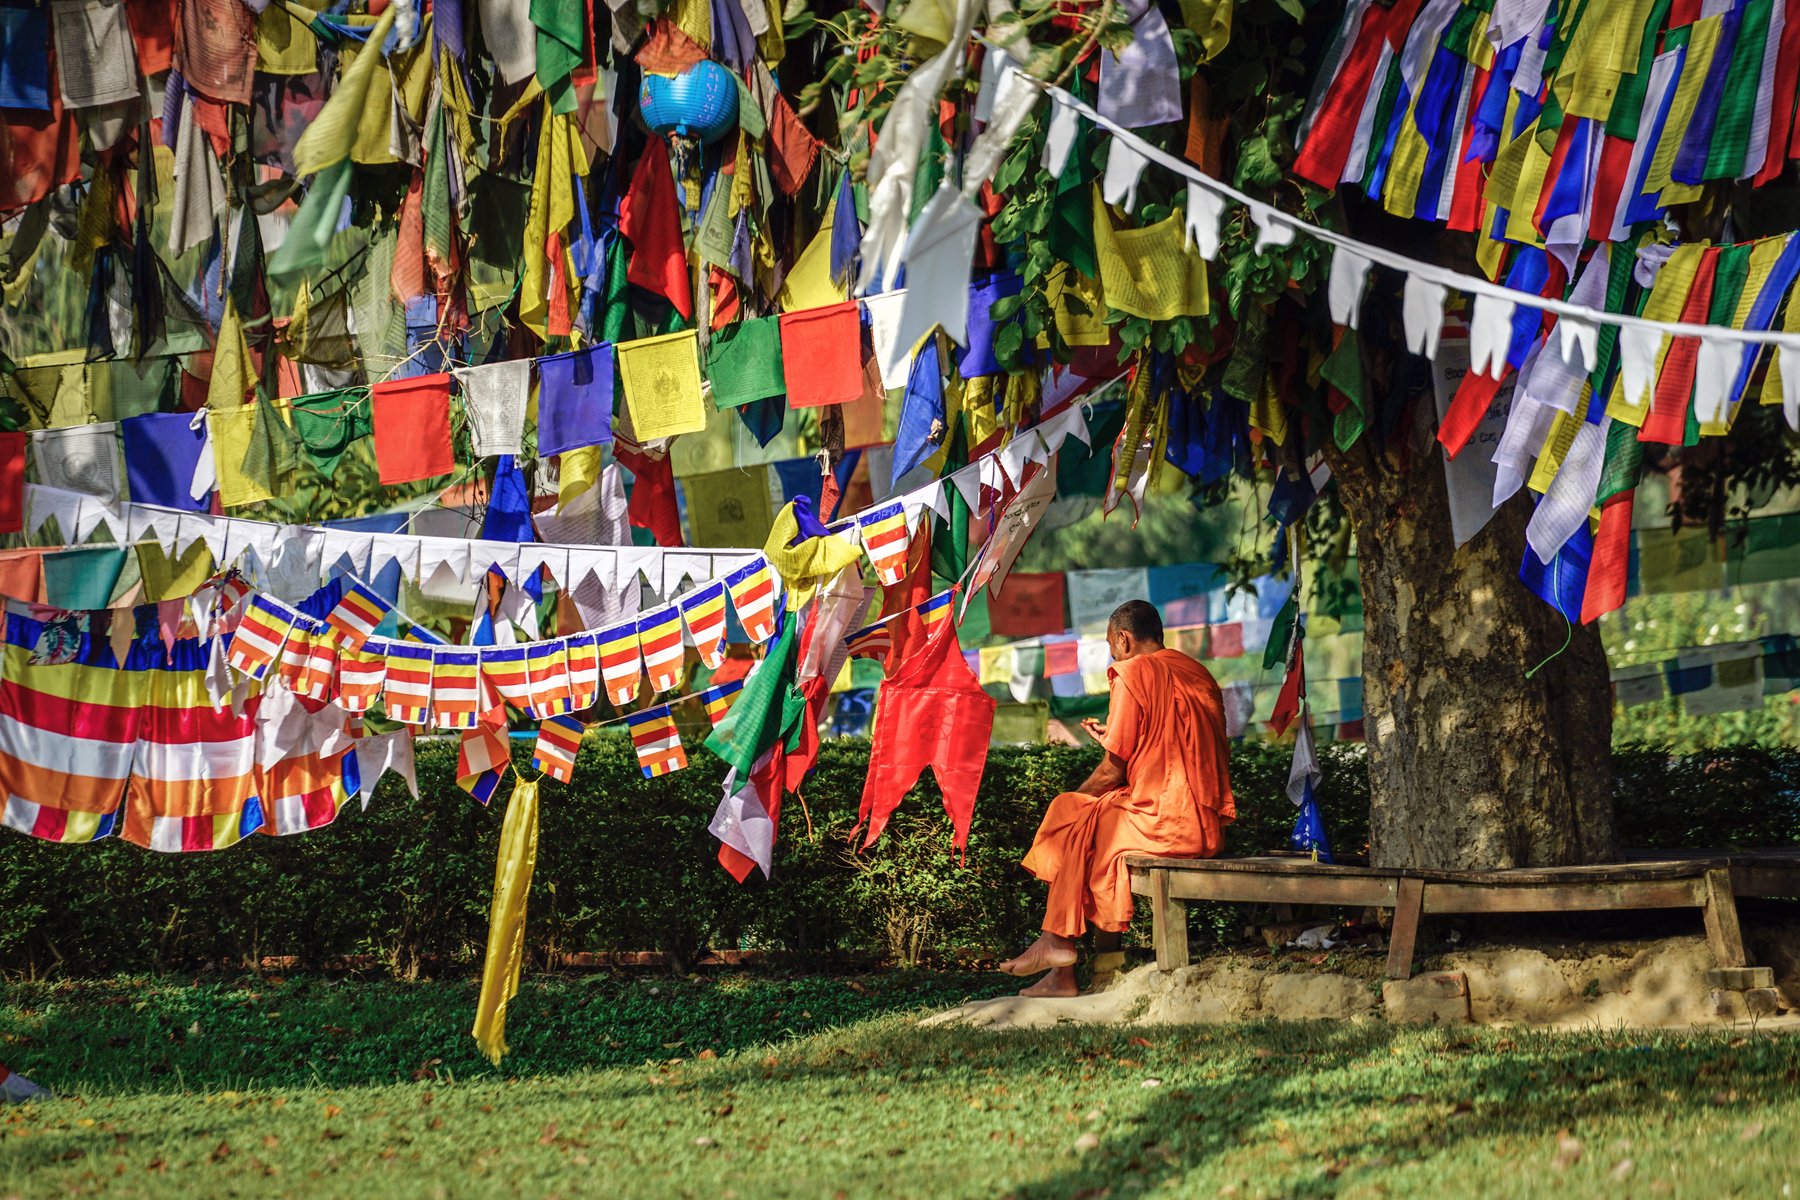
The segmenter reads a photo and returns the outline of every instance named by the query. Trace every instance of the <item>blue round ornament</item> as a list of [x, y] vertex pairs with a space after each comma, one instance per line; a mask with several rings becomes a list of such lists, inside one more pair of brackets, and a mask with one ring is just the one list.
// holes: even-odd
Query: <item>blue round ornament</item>
[[717, 62], [705, 60], [674, 77], [645, 73], [640, 93], [640, 109], [647, 124], [657, 133], [696, 138], [705, 143], [715, 142], [736, 127], [739, 98], [737, 85], [729, 70]]

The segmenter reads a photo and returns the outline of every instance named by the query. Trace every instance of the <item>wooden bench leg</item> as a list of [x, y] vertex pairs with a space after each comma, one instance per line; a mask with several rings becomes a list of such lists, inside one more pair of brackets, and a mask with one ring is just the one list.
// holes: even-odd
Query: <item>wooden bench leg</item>
[[1720, 967], [1724, 969], [1749, 966], [1740, 927], [1729, 868], [1715, 868], [1707, 871], [1705, 877], [1706, 896], [1703, 911], [1707, 939]]
[[1153, 913], [1153, 940], [1158, 970], [1167, 972], [1189, 965], [1187, 902], [1170, 896], [1169, 873], [1166, 869], [1153, 869], [1150, 873], [1150, 897]]
[[1410, 978], [1415, 944], [1422, 912], [1424, 882], [1418, 878], [1402, 877], [1398, 882], [1395, 905], [1389, 936], [1387, 974], [1390, 979], [1404, 980]]

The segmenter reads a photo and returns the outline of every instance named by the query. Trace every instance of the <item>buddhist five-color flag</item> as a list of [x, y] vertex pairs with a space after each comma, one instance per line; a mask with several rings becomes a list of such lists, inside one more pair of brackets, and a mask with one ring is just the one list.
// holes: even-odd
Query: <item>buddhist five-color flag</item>
[[851, 633], [844, 641], [852, 657], [863, 657], [885, 661], [892, 646], [892, 636], [888, 620], [883, 620]]
[[906, 575], [909, 541], [907, 520], [903, 503], [896, 501], [857, 518], [864, 547], [881, 583], [891, 586], [900, 582]]
[[704, 665], [709, 669], [715, 669], [724, 661], [726, 640], [726, 591], [723, 581], [716, 581], [701, 587], [679, 599], [678, 604], [692, 640]]
[[383, 697], [384, 712], [389, 719], [408, 724], [421, 725], [425, 723], [430, 706], [434, 647], [408, 642], [388, 643], [386, 654], [386, 674]]
[[488, 803], [510, 763], [510, 741], [506, 726], [479, 723], [461, 734], [457, 771], [457, 784], [484, 805]]
[[348, 713], [357, 714], [368, 711], [381, 697], [385, 681], [387, 642], [365, 641], [359, 648], [346, 650], [339, 654], [337, 703]]
[[522, 713], [530, 709], [529, 673], [527, 666], [528, 646], [519, 645], [506, 647], [486, 647], [481, 650], [482, 676], [494, 687], [501, 701]]
[[297, 694], [305, 695], [311, 668], [311, 651], [323, 624], [301, 614], [296, 614], [275, 666], [275, 671], [281, 684]]
[[436, 650], [432, 674], [431, 721], [433, 727], [441, 729], [467, 729], [473, 727], [482, 711], [480, 677], [481, 652], [478, 648], [441, 647]]
[[10, 794], [0, 815], [0, 825], [37, 838], [64, 843], [82, 843], [96, 841], [116, 834], [119, 822], [119, 810], [103, 813], [72, 811], [46, 807]]
[[297, 694], [316, 700], [323, 700], [335, 695], [338, 685], [339, 663], [340, 658], [337, 648], [326, 634], [322, 632], [311, 637], [306, 644], [305, 666], [295, 690]]
[[599, 698], [602, 686], [598, 644], [594, 633], [584, 632], [564, 638], [567, 652], [566, 666], [571, 694], [571, 711], [578, 712], [591, 708]]
[[635, 622], [629, 622], [599, 632], [596, 637], [606, 694], [613, 705], [620, 706], [632, 703], [637, 695], [642, 673], [637, 626]]
[[567, 667], [567, 652], [564, 642], [559, 640], [533, 644], [528, 649], [527, 664], [529, 674], [530, 714], [541, 720], [566, 714], [571, 710], [572, 699]]
[[262, 680], [282, 650], [297, 615], [293, 610], [267, 596], [257, 595], [251, 599], [234, 635], [227, 663], [239, 673], [256, 680]]
[[767, 559], [759, 556], [756, 561], [727, 575], [725, 582], [735, 611], [747, 637], [757, 643], [766, 642], [776, 631], [774, 608], [776, 595], [773, 572]]
[[683, 661], [685, 656], [680, 616], [676, 606], [670, 605], [641, 617], [637, 624], [639, 644], [653, 692], [662, 692], [675, 688], [681, 681]]
[[345, 592], [341, 600], [326, 617], [326, 623], [335, 634], [338, 644], [350, 649], [358, 649], [374, 632], [388, 610], [388, 606], [378, 595], [361, 583], [353, 583]]
[[716, 727], [729, 710], [733, 699], [742, 689], [744, 685], [742, 678], [702, 690], [698, 696], [712, 725]]
[[653, 778], [684, 768], [688, 762], [675, 724], [667, 704], [626, 717], [644, 777]]
[[929, 628], [935, 626], [952, 615], [952, 602], [954, 598], [954, 589], [949, 589], [921, 603], [917, 609], [924, 625]]
[[577, 755], [586, 726], [582, 719], [572, 714], [546, 719], [540, 726], [533, 764], [533, 768], [565, 783], [571, 782]]

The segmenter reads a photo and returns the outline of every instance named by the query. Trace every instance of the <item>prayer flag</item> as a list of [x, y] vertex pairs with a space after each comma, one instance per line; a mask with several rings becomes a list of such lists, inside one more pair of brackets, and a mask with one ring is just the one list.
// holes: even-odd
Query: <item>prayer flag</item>
[[351, 650], [359, 649], [367, 638], [372, 636], [390, 608], [384, 600], [361, 582], [356, 582], [346, 589], [342, 598], [326, 617], [326, 623], [336, 634], [337, 643]]
[[379, 482], [389, 486], [451, 474], [456, 468], [450, 429], [450, 374], [440, 373], [377, 383], [371, 386], [370, 399]]
[[8, 795], [4, 809], [0, 814], [0, 825], [40, 839], [68, 844], [94, 842], [117, 834], [119, 823], [119, 809], [103, 813], [71, 811], [43, 806], [16, 795]]
[[698, 695], [712, 726], [716, 728], [728, 712], [735, 696], [743, 689], [744, 682], [741, 678], [703, 690]]
[[494, 689], [503, 702], [521, 713], [530, 709], [530, 678], [527, 663], [529, 648], [525, 646], [487, 647], [482, 650], [481, 661], [483, 676]]
[[[527, 903], [537, 854], [538, 836], [538, 788], [536, 782], [519, 780], [512, 793], [502, 827], [497, 862], [489, 932], [482, 974], [482, 982], [472, 1036], [489, 1061], [497, 1065], [507, 1049], [505, 1039], [506, 1008], [516, 992], [523, 963]], [[500, 6], [483, 6], [483, 17]]]
[[756, 561], [727, 575], [725, 580], [737, 618], [749, 640], [758, 643], [766, 642], [775, 632], [774, 608], [776, 592], [773, 574], [767, 559], [759, 557]]
[[505, 725], [478, 724], [462, 733], [459, 748], [456, 783], [482, 805], [488, 804], [511, 762], [509, 736]]
[[707, 349], [707, 377], [713, 384], [713, 402], [718, 409], [735, 408], [760, 400], [783, 395], [786, 387], [781, 350], [781, 331], [778, 316], [742, 320], [713, 334]]
[[897, 585], [906, 575], [910, 535], [904, 505], [898, 501], [876, 509], [858, 518], [858, 525], [864, 547], [881, 583], [887, 586]]
[[636, 622], [628, 622], [596, 633], [602, 676], [608, 697], [613, 705], [621, 706], [631, 703], [637, 696], [642, 675], [641, 656]]
[[336, 646], [321, 628], [308, 641], [305, 665], [295, 693], [316, 700], [325, 700], [335, 695], [339, 665], [339, 656]]
[[317, 636], [317, 629], [312, 619], [297, 613], [275, 666], [278, 680], [281, 684], [297, 694], [303, 694], [309, 672], [311, 647]]
[[861, 397], [863, 389], [862, 347], [860, 307], [854, 300], [779, 315], [785, 389], [790, 409], [852, 403]]
[[530, 645], [527, 659], [531, 705], [530, 714], [541, 720], [571, 712], [572, 698], [567, 669], [567, 647], [563, 639]]
[[637, 626], [639, 644], [654, 693], [666, 691], [679, 685], [685, 656], [678, 607], [671, 605], [640, 618]]
[[926, 628], [931, 628], [952, 616], [955, 589], [952, 588], [938, 594], [919, 605], [917, 610]]
[[684, 768], [687, 764], [685, 752], [668, 706], [664, 705], [642, 712], [631, 714], [627, 718], [640, 766], [646, 778], [653, 778]]
[[270, 666], [281, 652], [298, 614], [272, 598], [259, 594], [252, 599], [232, 638], [231, 649], [227, 659], [229, 665], [243, 675], [259, 681], [265, 677]]
[[439, 729], [467, 729], [475, 725], [482, 710], [480, 680], [481, 651], [476, 648], [457, 648], [443, 647], [436, 650], [432, 674], [431, 725]]
[[725, 586], [722, 581], [714, 581], [680, 598], [677, 602], [691, 637], [703, 663], [708, 669], [717, 669], [724, 662], [726, 639], [726, 599]]
[[[205, 428], [194, 429], [191, 413], [148, 413], [121, 421], [126, 471], [132, 501], [195, 512], [206, 511], [208, 498], [195, 499], [191, 495], [194, 473], [206, 444]], [[4, 479], [4, 468], [0, 466], [0, 479]], [[0, 463], [4, 462], [4, 453], [0, 451]]]
[[863, 657], [886, 663], [893, 641], [889, 620], [884, 619], [852, 633], [844, 640], [851, 658]]
[[567, 651], [567, 669], [571, 694], [571, 711], [580, 712], [592, 707], [598, 700], [601, 693], [602, 681], [599, 651], [595, 634], [590, 631], [568, 636], [564, 640]]
[[616, 351], [634, 438], [640, 443], [679, 434], [704, 432], [706, 420], [695, 330], [689, 330], [618, 344]]
[[580, 718], [572, 715], [565, 715], [544, 720], [540, 725], [533, 764], [534, 768], [564, 783], [572, 782], [574, 767], [586, 726]]
[[366, 641], [359, 648], [346, 650], [339, 655], [339, 679], [337, 703], [348, 713], [359, 714], [368, 711], [382, 694], [386, 671], [386, 643]]
[[608, 343], [576, 351], [538, 359], [539, 385], [538, 414], [538, 455], [550, 456], [611, 442], [614, 407], [614, 348]]
[[386, 674], [383, 695], [383, 710], [389, 719], [412, 725], [425, 725], [430, 703], [434, 647], [405, 642], [392, 642], [386, 646]]

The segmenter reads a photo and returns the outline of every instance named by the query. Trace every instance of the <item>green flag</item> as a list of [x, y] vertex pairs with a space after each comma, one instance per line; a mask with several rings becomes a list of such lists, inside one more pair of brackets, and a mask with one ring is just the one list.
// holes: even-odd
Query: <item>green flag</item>
[[748, 780], [756, 762], [779, 742], [794, 749], [806, 713], [805, 699], [796, 684], [798, 655], [797, 613], [784, 613], [782, 629], [763, 660], [752, 671], [740, 696], [705, 742], [706, 747]]

